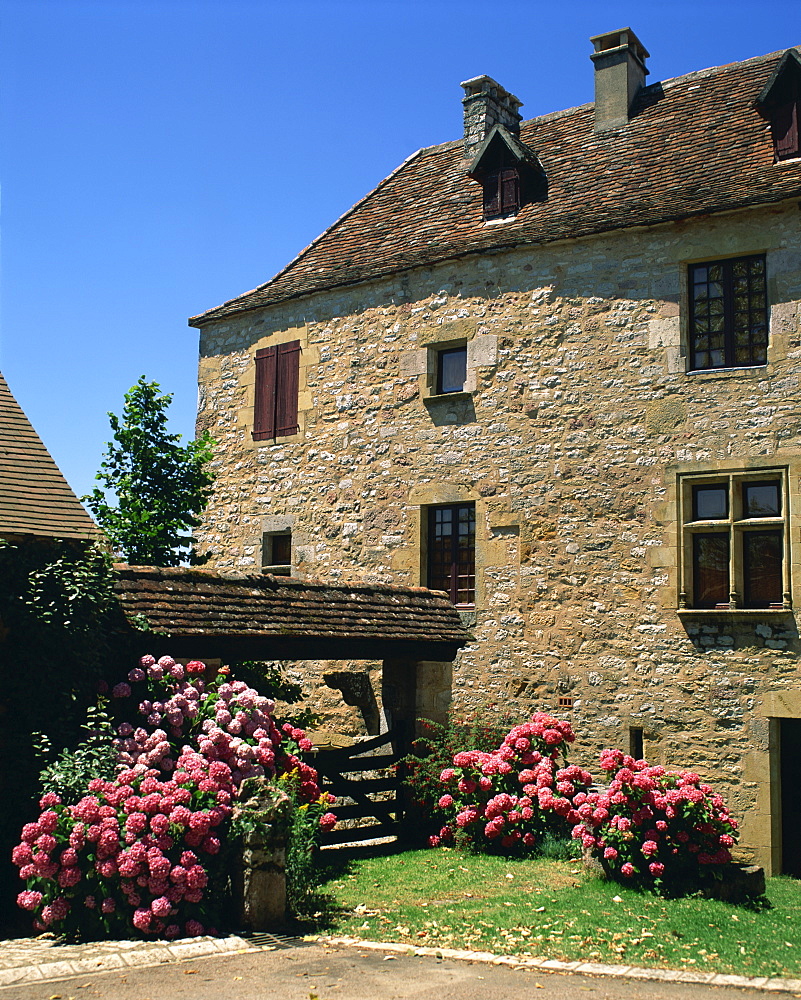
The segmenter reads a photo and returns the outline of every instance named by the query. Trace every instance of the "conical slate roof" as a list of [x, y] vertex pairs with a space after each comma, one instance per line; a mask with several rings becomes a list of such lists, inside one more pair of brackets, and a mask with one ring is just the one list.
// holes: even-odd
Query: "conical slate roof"
[[0, 537], [27, 535], [62, 538], [100, 538], [99, 530], [83, 507], [9, 389], [4, 377], [0, 372]]

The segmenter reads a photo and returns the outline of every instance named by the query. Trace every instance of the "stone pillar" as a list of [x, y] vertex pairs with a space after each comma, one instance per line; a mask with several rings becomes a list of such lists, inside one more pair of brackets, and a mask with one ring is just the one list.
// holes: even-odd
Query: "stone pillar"
[[253, 778], [244, 783], [239, 804], [234, 811], [234, 823], [242, 828], [240, 851], [233, 876], [234, 903], [239, 927], [244, 930], [261, 931], [280, 929], [285, 923], [287, 899], [286, 880], [286, 849], [292, 803], [286, 794], [267, 785], [263, 778]]
[[382, 670], [382, 702], [388, 730], [397, 734], [393, 742], [393, 750], [397, 753], [405, 753], [415, 730], [416, 708], [417, 666], [416, 661], [406, 660], [384, 660]]
[[440, 724], [446, 723], [452, 699], [453, 662], [449, 661], [419, 661], [416, 665], [416, 719], [428, 719]]

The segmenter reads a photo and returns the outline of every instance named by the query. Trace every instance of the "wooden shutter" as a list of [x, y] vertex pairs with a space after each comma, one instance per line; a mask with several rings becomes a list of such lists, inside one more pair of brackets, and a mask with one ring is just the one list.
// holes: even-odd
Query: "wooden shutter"
[[517, 212], [519, 205], [519, 177], [516, 169], [502, 171], [500, 177], [501, 211], [501, 215], [511, 215]]
[[485, 219], [490, 219], [498, 217], [501, 211], [500, 193], [499, 186], [499, 173], [493, 173], [486, 177], [483, 184], [484, 188], [484, 215]]
[[275, 437], [277, 353], [277, 347], [268, 347], [257, 351], [255, 360], [256, 370], [254, 410], [253, 440], [261, 440]]
[[778, 106], [773, 113], [771, 123], [777, 160], [784, 160], [799, 155], [799, 101], [795, 99], [788, 103]]
[[277, 346], [277, 387], [275, 413], [275, 437], [296, 434], [298, 427], [298, 399], [300, 340]]

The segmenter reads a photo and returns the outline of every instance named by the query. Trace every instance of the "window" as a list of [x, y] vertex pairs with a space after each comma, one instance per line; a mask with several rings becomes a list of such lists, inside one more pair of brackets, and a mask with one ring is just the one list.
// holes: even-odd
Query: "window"
[[291, 571], [292, 538], [290, 529], [278, 532], [265, 532], [262, 537], [262, 571], [275, 575], [290, 575]]
[[767, 360], [768, 324], [765, 256], [759, 255], [690, 265], [689, 273], [691, 369], [698, 370], [764, 365]]
[[773, 142], [775, 161], [781, 161], [801, 157], [801, 146], [798, 126], [801, 122], [801, 57], [795, 48], [785, 52], [755, 103], [760, 112], [769, 123]]
[[520, 207], [520, 180], [517, 168], [513, 168], [493, 172], [485, 176], [482, 181], [484, 196], [484, 219], [488, 220], [507, 217], [516, 215]]
[[793, 93], [789, 100], [773, 109], [770, 120], [775, 156], [777, 161], [792, 159], [801, 156], [801, 147], [799, 143], [799, 120], [801, 116], [801, 86], [796, 82]]
[[787, 538], [786, 474], [784, 470], [705, 477], [683, 476], [680, 493], [683, 539], [681, 608], [730, 610], [740, 608], [782, 609], [790, 607], [789, 580], [785, 550]]
[[463, 392], [467, 374], [467, 346], [458, 347], [441, 350], [437, 352], [437, 369], [436, 390], [437, 394]]
[[642, 760], [644, 757], [644, 730], [640, 727], [629, 727], [629, 750], [630, 756], [636, 760]]
[[475, 507], [474, 502], [429, 508], [427, 547], [427, 584], [431, 589], [442, 590], [449, 594], [451, 601], [458, 606], [471, 607], [475, 606]]
[[253, 440], [265, 440], [295, 434], [298, 429], [298, 396], [300, 341], [295, 341], [261, 349], [256, 352], [256, 369]]

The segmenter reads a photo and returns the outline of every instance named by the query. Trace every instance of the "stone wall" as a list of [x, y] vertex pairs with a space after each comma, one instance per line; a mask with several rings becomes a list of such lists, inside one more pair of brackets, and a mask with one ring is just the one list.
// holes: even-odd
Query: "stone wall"
[[[642, 728], [649, 760], [691, 766], [719, 784], [744, 822], [744, 840], [766, 865], [777, 865], [776, 738], [766, 700], [799, 686], [797, 614], [790, 612], [707, 614], [678, 612], [681, 553], [677, 478], [686, 473], [781, 468], [789, 486], [791, 594], [801, 608], [799, 511], [801, 404], [799, 389], [801, 264], [798, 206], [793, 204], [524, 250], [473, 256], [378, 283], [308, 297], [211, 325], [201, 335], [199, 426], [218, 440], [217, 488], [197, 537], [219, 570], [251, 570], [259, 565], [262, 532], [277, 524], [292, 527], [294, 573], [318, 578], [425, 584], [423, 514], [427, 505], [474, 500], [477, 517], [475, 614], [465, 619], [474, 637], [452, 668], [453, 706], [464, 713], [499, 704], [523, 715], [537, 708], [569, 716], [579, 736], [575, 756], [592, 767], [603, 745], [627, 746], [630, 727]], [[687, 262], [766, 252], [771, 321], [768, 365], [760, 368], [686, 373]], [[255, 350], [295, 338], [302, 341], [299, 434], [273, 442], [251, 441]], [[434, 346], [468, 343], [467, 392], [444, 398], [433, 395]], [[558, 698], [573, 698], [572, 709], [559, 709]]]

